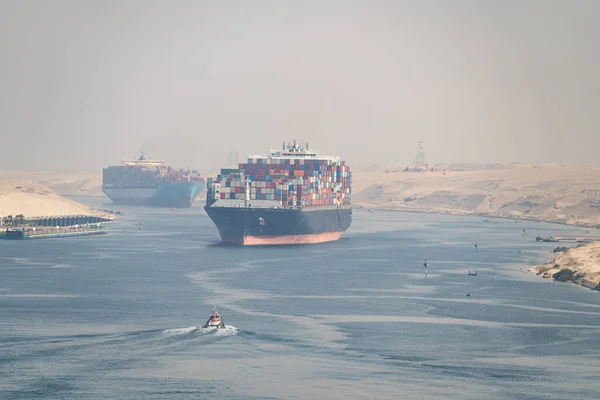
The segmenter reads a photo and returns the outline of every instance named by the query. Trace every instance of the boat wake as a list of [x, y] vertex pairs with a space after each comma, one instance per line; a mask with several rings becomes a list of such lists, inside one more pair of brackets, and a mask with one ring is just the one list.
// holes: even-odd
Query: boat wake
[[168, 329], [163, 332], [170, 335], [180, 335], [195, 334], [204, 335], [213, 333], [218, 336], [233, 336], [238, 334], [238, 328], [231, 326], [227, 326], [224, 328], [218, 329], [215, 327], [211, 327], [205, 328], [201, 326], [195, 326], [191, 327], [183, 328]]
[[164, 333], [172, 335], [183, 335], [202, 330], [203, 328], [199, 326], [193, 326], [195, 327], [181, 328], [169, 329], [164, 331]]
[[[231, 326], [227, 326], [224, 328], [220, 329], [216, 329], [216, 330], [215, 334], [218, 336], [233, 336], [237, 335], [239, 331], [237, 327]], [[214, 328], [204, 328], [210, 330], [215, 330]]]

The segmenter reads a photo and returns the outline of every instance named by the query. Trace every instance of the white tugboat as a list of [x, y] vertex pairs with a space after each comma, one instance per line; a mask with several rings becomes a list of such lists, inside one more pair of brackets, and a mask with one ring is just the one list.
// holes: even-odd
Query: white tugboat
[[208, 321], [206, 323], [203, 327], [204, 328], [216, 327], [218, 329], [224, 329], [225, 325], [216, 309], [216, 306], [214, 306]]

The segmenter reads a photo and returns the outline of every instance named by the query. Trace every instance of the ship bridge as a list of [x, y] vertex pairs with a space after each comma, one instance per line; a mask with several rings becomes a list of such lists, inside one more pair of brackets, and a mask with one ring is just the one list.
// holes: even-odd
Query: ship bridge
[[297, 144], [294, 139], [293, 143], [287, 143], [283, 142], [281, 149], [271, 149], [268, 154], [254, 155], [250, 155], [248, 158], [250, 163], [252, 163], [251, 159], [262, 159], [266, 158], [271, 159], [300, 159], [323, 160], [327, 160], [335, 162], [340, 160], [339, 156], [327, 156], [321, 155], [309, 148], [309, 143], [307, 142], [304, 148]]
[[160, 160], [155, 160], [147, 159], [145, 158], [143, 152], [142, 154], [139, 158], [135, 159], [126, 159], [122, 160], [122, 165], [127, 166], [150, 167], [159, 167], [164, 164], [164, 161]]

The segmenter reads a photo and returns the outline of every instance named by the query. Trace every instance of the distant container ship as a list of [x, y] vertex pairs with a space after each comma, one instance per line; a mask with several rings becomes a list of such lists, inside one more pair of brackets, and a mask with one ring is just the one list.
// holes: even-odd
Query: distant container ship
[[352, 220], [351, 195], [351, 170], [339, 157], [322, 156], [310, 150], [307, 144], [305, 149], [295, 143], [283, 145], [281, 150], [272, 150], [266, 155], [250, 155], [246, 163], [240, 163], [237, 169], [223, 169], [215, 179], [207, 178], [207, 197], [205, 210], [218, 229], [223, 242], [242, 245], [301, 244], [325, 242], [337, 240], [350, 227]]
[[103, 169], [103, 192], [116, 204], [142, 205], [172, 207], [190, 207], [198, 195], [205, 189], [205, 182], [198, 172], [181, 169], [177, 170], [165, 165], [163, 161], [146, 159], [143, 154], [137, 159], [123, 160], [121, 166], [111, 166]]

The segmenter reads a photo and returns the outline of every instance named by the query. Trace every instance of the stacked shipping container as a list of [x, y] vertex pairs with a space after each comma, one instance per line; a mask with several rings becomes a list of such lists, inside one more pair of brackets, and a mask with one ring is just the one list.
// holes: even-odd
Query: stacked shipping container
[[185, 182], [201, 182], [203, 179], [197, 170], [189, 171], [182, 169], [177, 170], [170, 167], [171, 166], [111, 166], [103, 170], [103, 188], [134, 187], [156, 187], [162, 184]]
[[246, 200], [247, 188], [247, 180], [249, 184], [249, 200], [273, 200], [280, 203], [284, 207], [334, 206], [351, 204], [351, 173], [350, 168], [337, 158], [305, 158], [267, 157], [250, 157], [247, 163], [239, 163], [239, 169], [223, 169], [216, 179], [208, 178], [209, 196], [214, 195], [218, 186], [218, 199], [227, 199]]

